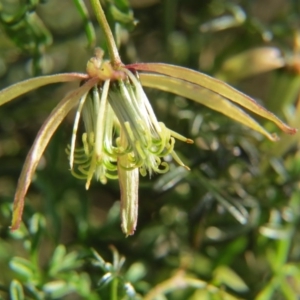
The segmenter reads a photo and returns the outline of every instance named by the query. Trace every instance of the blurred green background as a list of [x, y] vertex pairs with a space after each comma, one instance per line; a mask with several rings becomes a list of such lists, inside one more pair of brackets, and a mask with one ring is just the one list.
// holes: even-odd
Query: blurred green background
[[[48, 86], [32, 92], [0, 108], [0, 299], [192, 299], [300, 299], [300, 239], [298, 227], [300, 219], [300, 192], [299, 175], [300, 167], [299, 136], [283, 136], [278, 143], [270, 143], [256, 133], [213, 111], [180, 97], [152, 90], [146, 90], [158, 118], [170, 128], [194, 140], [194, 146], [177, 142], [176, 148], [185, 163], [191, 168], [190, 172], [172, 163], [170, 173], [141, 179], [139, 193], [139, 218], [136, 233], [126, 239], [120, 228], [118, 181], [110, 181], [106, 186], [94, 181], [87, 192], [83, 182], [71, 176], [65, 148], [70, 143], [74, 114], [70, 115], [56, 133], [43, 157], [27, 196], [21, 229], [15, 232], [9, 230], [13, 197], [22, 165], [39, 128], [56, 103], [69, 91], [77, 87], [75, 83]], [[292, 126], [300, 128], [299, 90], [300, 86], [300, 2], [296, 0], [184, 0], [107, 0], [102, 3], [119, 45], [123, 62], [164, 62], [188, 67], [220, 78], [253, 97]], [[90, 18], [84, 19], [77, 6], [82, 1], [60, 0], [0, 0], [0, 89], [35, 75], [75, 71], [84, 73], [87, 60], [93, 55], [91, 23], [95, 26], [96, 45], [105, 49], [105, 42], [89, 4], [85, 2]], [[268, 130], [275, 131], [271, 124], [265, 123]]]

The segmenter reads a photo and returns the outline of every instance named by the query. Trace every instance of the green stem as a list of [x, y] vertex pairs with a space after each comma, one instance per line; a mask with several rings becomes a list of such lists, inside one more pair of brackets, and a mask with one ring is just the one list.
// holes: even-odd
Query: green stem
[[111, 289], [111, 300], [118, 300], [118, 278], [114, 278], [112, 282]]
[[95, 13], [97, 19], [104, 33], [107, 43], [108, 50], [111, 61], [113, 67], [117, 67], [121, 64], [121, 60], [118, 51], [114, 38], [108, 23], [101, 5], [100, 0], [90, 0], [93, 9]]

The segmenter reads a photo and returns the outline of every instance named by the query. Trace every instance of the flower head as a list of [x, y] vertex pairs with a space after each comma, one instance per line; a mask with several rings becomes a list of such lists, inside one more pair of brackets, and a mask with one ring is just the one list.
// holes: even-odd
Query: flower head
[[[86, 180], [86, 189], [88, 189], [93, 177], [105, 184], [108, 179], [115, 179], [119, 177], [121, 189], [126, 190], [126, 183], [130, 192], [138, 183], [137, 171], [143, 176], [167, 172], [169, 168], [168, 163], [162, 160], [164, 156], [171, 155], [178, 164], [188, 169], [180, 159], [174, 150], [175, 138], [188, 143], [193, 143], [193, 141], [167, 128], [162, 122], [158, 122], [157, 118], [137, 76], [123, 66], [114, 72], [109, 61], [102, 61], [103, 52], [97, 49], [95, 57], [89, 60], [87, 67], [87, 71], [90, 76], [97, 76], [100, 80], [90, 91], [82, 96], [78, 104], [74, 122], [71, 144], [67, 150], [69, 157], [71, 172], [77, 178]], [[137, 218], [126, 217], [121, 213], [123, 220], [136, 219], [132, 222], [122, 221], [123, 232], [133, 234]], [[82, 115], [85, 131], [82, 136], [82, 147], [76, 148], [77, 129]], [[133, 202], [133, 192], [121, 193], [122, 207], [124, 203]], [[137, 216], [137, 205], [130, 211]], [[134, 173], [134, 179], [131, 178]]]
[[[121, 194], [121, 208], [122, 228], [126, 235], [133, 234], [136, 226], [137, 218], [138, 186], [138, 172], [143, 176], [167, 172], [169, 168], [168, 163], [162, 159], [169, 154], [178, 164], [188, 169], [175, 152], [174, 147], [176, 139], [191, 144], [191, 140], [167, 128], [164, 123], [158, 121], [142, 86], [156, 88], [183, 96], [216, 110], [264, 135], [273, 141], [277, 140], [277, 136], [269, 133], [252, 118], [242, 110], [241, 106], [263, 117], [272, 121], [285, 132], [293, 134], [296, 130], [288, 126], [249, 97], [236, 90], [223, 82], [198, 72], [181, 67], [163, 64], [135, 64], [125, 66], [121, 64], [112, 65], [110, 61], [103, 60], [103, 52], [97, 49], [94, 57], [90, 59], [87, 65], [87, 74], [73, 73], [39, 77], [18, 83], [0, 92], [0, 105], [5, 103], [22, 94], [46, 84], [75, 80], [83, 80], [83, 84], [63, 99], [52, 112], [42, 126], [27, 157], [19, 180], [14, 202], [12, 229], [17, 229], [20, 223], [24, 204], [24, 198], [38, 163], [50, 139], [57, 128], [71, 109], [77, 106], [70, 146], [67, 149], [72, 175], [85, 180], [87, 190], [93, 177], [104, 184], [109, 179], [119, 179]], [[81, 148], [76, 146], [77, 130], [82, 117], [85, 129], [81, 138], [82, 144]]]

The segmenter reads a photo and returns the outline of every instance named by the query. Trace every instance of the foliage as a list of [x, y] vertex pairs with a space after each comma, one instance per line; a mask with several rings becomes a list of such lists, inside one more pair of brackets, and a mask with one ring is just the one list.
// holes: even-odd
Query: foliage
[[[182, 160], [191, 167], [189, 171], [170, 162], [170, 172], [142, 179], [139, 194], [139, 219], [136, 234], [126, 239], [121, 232], [119, 224], [119, 189], [116, 180], [103, 185], [93, 182], [90, 191], [84, 191], [84, 184], [71, 176], [65, 151], [72, 130], [73, 116], [67, 119], [54, 136], [39, 165], [25, 205], [24, 222], [18, 231], [11, 232], [9, 228], [13, 196], [22, 164], [40, 125], [53, 107], [75, 84], [67, 87], [59, 85], [42, 88], [0, 108], [0, 206], [1, 221], [0, 242], [0, 296], [4, 299], [244, 299], [298, 299], [300, 294], [299, 247], [300, 194], [299, 185], [299, 136], [280, 135], [281, 140], [275, 143], [266, 140], [256, 133], [203, 106], [189, 102], [183, 97], [152, 90], [147, 91], [158, 117], [169, 127], [194, 140], [196, 145], [177, 144], [178, 152]], [[299, 22], [300, 7], [297, 1], [219, 1], [137, 1], [115, 0], [102, 1], [120, 49], [124, 62], [131, 63], [138, 61], [165, 62], [188, 67], [216, 76], [252, 96], [286, 121], [292, 127], [300, 128], [299, 91], [300, 87], [299, 64], [300, 43]], [[86, 11], [82, 1], [19, 1], [19, 7], [6, 11], [14, 1], [4, 0], [0, 5], [0, 88], [39, 74], [84, 71], [86, 62], [93, 52], [87, 45], [107, 47], [90, 8]], [[21, 35], [15, 25], [21, 26], [27, 35]], [[274, 131], [273, 125], [266, 123], [268, 130]], [[37, 21], [30, 21], [33, 13]]]

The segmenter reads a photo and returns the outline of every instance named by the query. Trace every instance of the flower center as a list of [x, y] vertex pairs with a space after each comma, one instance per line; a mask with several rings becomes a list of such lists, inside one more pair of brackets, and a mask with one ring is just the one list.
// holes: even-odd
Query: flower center
[[[166, 173], [169, 169], [169, 164], [161, 159], [170, 154], [178, 164], [188, 169], [174, 151], [175, 138], [188, 143], [193, 143], [193, 141], [167, 128], [162, 122], [158, 122], [151, 105], [137, 77], [126, 69], [119, 71], [123, 73], [122, 78], [114, 81], [108, 79], [103, 82], [101, 86], [95, 86], [90, 92], [81, 99], [76, 113], [71, 144], [66, 151], [70, 157], [71, 172], [75, 177], [86, 180], [86, 188], [88, 188], [93, 176], [104, 184], [109, 179], [116, 179], [118, 175], [118, 168], [130, 171], [138, 168], [142, 176], [151, 175], [155, 173]], [[79, 119], [82, 114], [86, 132], [82, 136], [83, 147], [75, 149], [75, 143]], [[74, 163], [76, 167], [72, 168]]]

